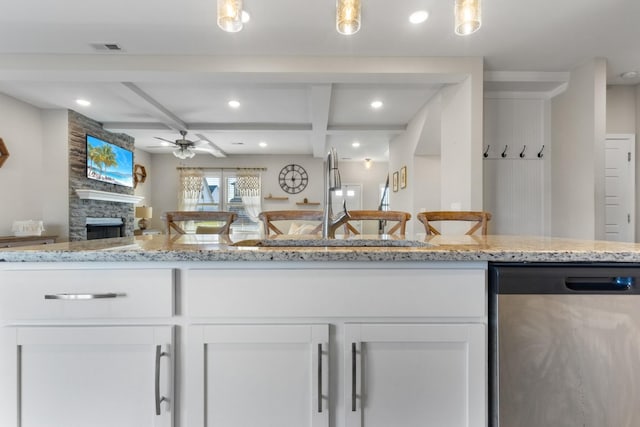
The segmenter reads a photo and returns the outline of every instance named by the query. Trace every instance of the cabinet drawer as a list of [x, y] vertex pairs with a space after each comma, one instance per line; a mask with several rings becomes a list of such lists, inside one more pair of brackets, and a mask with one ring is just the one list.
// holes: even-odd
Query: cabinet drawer
[[276, 270], [196, 269], [188, 270], [186, 284], [187, 307], [188, 315], [196, 317], [422, 317], [482, 317], [486, 315], [485, 293], [486, 271], [478, 269], [290, 269]]
[[173, 313], [174, 302], [173, 269], [84, 269], [82, 270], [16, 270], [0, 271], [0, 315], [2, 319], [64, 319], [170, 317]]

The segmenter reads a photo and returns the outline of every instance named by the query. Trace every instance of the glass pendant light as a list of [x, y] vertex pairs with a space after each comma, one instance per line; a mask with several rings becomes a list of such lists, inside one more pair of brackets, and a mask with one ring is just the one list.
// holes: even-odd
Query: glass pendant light
[[242, 0], [217, 0], [217, 25], [223, 30], [227, 32], [239, 32], [243, 27], [242, 15], [243, 7]]
[[459, 35], [468, 35], [473, 33], [481, 27], [481, 0], [455, 0], [455, 33]]
[[347, 35], [355, 34], [360, 29], [361, 21], [361, 0], [337, 0], [336, 7], [336, 29], [340, 34]]

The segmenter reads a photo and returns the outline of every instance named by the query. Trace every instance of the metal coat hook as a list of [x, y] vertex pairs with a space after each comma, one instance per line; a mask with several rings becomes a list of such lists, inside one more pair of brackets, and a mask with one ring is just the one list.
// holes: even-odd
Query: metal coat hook
[[488, 153], [490, 148], [490, 144], [489, 146], [488, 144], [483, 154], [483, 157], [486, 158], [488, 157]]
[[526, 145], [524, 145], [522, 150], [519, 155], [520, 158], [524, 158], [525, 156]]
[[507, 156], [507, 151], [508, 145], [505, 145], [505, 147], [502, 153], [501, 152], [501, 157], [504, 158]]
[[538, 158], [542, 158], [543, 156], [543, 151], [545, 146], [543, 144], [540, 150], [537, 155]]

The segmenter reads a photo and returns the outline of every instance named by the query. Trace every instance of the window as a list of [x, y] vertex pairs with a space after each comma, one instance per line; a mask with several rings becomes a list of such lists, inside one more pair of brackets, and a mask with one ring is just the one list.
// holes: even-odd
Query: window
[[235, 212], [238, 217], [232, 226], [232, 231], [259, 231], [259, 223], [253, 221], [248, 214], [242, 198], [236, 189], [237, 175], [235, 171], [221, 170], [206, 170], [200, 198], [196, 207], [197, 211], [224, 211]]
[[388, 186], [384, 185], [380, 185], [379, 192], [379, 198], [380, 202], [379, 206], [379, 210], [386, 211], [390, 210], [389, 209], [389, 190]]

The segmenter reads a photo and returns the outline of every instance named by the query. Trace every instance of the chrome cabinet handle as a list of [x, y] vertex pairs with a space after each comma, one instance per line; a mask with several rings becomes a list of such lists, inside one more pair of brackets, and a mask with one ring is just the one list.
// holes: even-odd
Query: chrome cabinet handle
[[120, 297], [124, 297], [127, 295], [123, 293], [86, 293], [88, 294], [80, 293], [61, 293], [57, 294], [45, 294], [43, 299], [50, 300], [80, 300], [103, 299], [114, 299]]
[[318, 378], [318, 402], [317, 400], [318, 406], [318, 413], [322, 413], [322, 391], [323, 387], [322, 382], [322, 345], [320, 342], [318, 345], [318, 359], [317, 357], [318, 368], [317, 372]]
[[351, 384], [352, 388], [351, 397], [351, 411], [355, 413], [357, 409], [356, 406], [356, 370], [357, 366], [356, 359], [356, 354], [357, 350], [356, 347], [356, 343], [351, 343], [351, 350], [352, 373]]
[[168, 402], [170, 400], [165, 397], [160, 395], [160, 360], [162, 356], [168, 356], [169, 354], [161, 351], [161, 345], [156, 345], [155, 362], [155, 415], [157, 416], [161, 415], [161, 403], [164, 401]]

